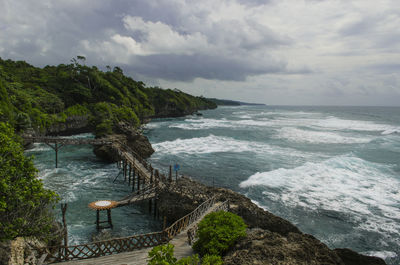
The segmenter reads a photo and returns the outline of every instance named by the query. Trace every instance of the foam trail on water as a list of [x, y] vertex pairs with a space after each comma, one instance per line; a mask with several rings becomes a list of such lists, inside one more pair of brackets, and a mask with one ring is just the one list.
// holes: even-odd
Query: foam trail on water
[[365, 143], [369, 143], [374, 138], [370, 137], [358, 137], [344, 136], [338, 133], [333, 132], [315, 131], [304, 130], [295, 128], [286, 127], [277, 130], [278, 133], [276, 137], [282, 139], [286, 139], [293, 142], [300, 142], [322, 144], [320, 143], [331, 144], [346, 144]]
[[262, 154], [307, 157], [309, 157], [309, 154], [288, 148], [283, 148], [269, 145], [264, 143], [239, 140], [234, 139], [230, 137], [210, 135], [206, 137], [193, 138], [187, 139], [177, 139], [172, 141], [168, 141], [152, 144], [157, 153], [174, 154], [174, 155], [181, 154], [202, 154], [222, 152], [232, 152], [234, 153], [249, 152]]
[[359, 223], [359, 228], [366, 230], [400, 235], [400, 210], [398, 206], [400, 202], [400, 193], [398, 189], [400, 185], [400, 180], [396, 179], [395, 175], [390, 166], [372, 163], [352, 156], [339, 156], [317, 163], [308, 162], [298, 168], [288, 169], [282, 168], [267, 172], [257, 173], [240, 183], [240, 187], [266, 186], [265, 196], [271, 194], [268, 188], [280, 189], [282, 191], [270, 198], [291, 207], [299, 206], [313, 210], [323, 209], [329, 211], [343, 212], [351, 214], [353, 218], [361, 220], [364, 216], [368, 216], [368, 221]]

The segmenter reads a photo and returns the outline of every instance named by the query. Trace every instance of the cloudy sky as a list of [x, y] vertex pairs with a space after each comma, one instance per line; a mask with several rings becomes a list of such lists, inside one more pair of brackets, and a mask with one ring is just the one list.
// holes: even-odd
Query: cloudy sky
[[192, 94], [270, 104], [313, 105], [389, 105], [400, 106], [400, 1], [394, 0], [184, 0], [0, 0], [0, 57], [4, 59], [24, 60], [36, 66], [65, 63], [77, 55], [86, 56], [88, 65], [96, 65], [103, 69], [108, 65], [121, 67], [125, 73], [150, 85], [156, 85], [166, 88], [177, 88]]

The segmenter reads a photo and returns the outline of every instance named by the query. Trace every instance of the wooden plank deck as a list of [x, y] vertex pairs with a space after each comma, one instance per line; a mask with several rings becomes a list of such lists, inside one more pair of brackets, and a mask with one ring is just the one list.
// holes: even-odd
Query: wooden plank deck
[[[148, 262], [148, 254], [152, 247], [143, 249], [127, 252], [101, 257], [82, 260], [63, 262], [53, 264], [68, 265], [146, 265]], [[190, 256], [194, 254], [193, 248], [189, 245], [187, 235], [187, 231], [198, 224], [204, 217], [206, 215], [216, 210], [221, 204], [219, 201], [210, 208], [199, 218], [194, 222], [183, 230], [169, 242], [175, 246], [174, 251], [174, 256], [178, 259]]]

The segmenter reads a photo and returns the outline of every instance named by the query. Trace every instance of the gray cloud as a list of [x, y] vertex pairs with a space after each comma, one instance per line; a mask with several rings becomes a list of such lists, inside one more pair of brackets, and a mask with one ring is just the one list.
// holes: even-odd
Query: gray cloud
[[[149, 1], [129, 0], [80, 0], [60, 1], [44, 0], [33, 2], [29, 0], [0, 0], [0, 57], [27, 61], [35, 65], [67, 63], [75, 55], [86, 55], [88, 64], [121, 66], [125, 72], [149, 82], [193, 91], [201, 87], [214, 87], [208, 92], [235, 98], [254, 96], [257, 101], [263, 100], [267, 103], [280, 104], [290, 103], [288, 94], [306, 104], [318, 99], [321, 104], [331, 104], [333, 94], [339, 104], [341, 99], [351, 104], [352, 96], [361, 95], [355, 104], [381, 102], [388, 98], [399, 99], [400, 89], [399, 83], [400, 37], [400, 20], [399, 3], [394, 0], [386, 0], [379, 4], [372, 0], [358, 1], [327, 1], [309, 0], [305, 1], [247, 0], [196, 1], [160, 0]], [[285, 91], [282, 95], [276, 91]]]
[[139, 57], [139, 63], [132, 66], [123, 67], [130, 71], [132, 71], [147, 76], [157, 73], [157, 77], [168, 80], [191, 81], [196, 78], [200, 78], [216, 80], [222, 80], [245, 81], [247, 76], [268, 73], [278, 73], [286, 71], [286, 64], [281, 62], [279, 63], [275, 62], [256, 63], [250, 61], [203, 55], [154, 55]]

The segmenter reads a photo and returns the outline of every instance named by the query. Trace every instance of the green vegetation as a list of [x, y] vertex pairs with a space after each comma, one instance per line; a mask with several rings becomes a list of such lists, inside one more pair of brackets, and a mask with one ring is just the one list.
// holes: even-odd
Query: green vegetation
[[201, 260], [197, 254], [177, 260], [174, 256], [174, 245], [167, 243], [167, 244], [154, 247], [149, 253], [149, 259], [148, 265], [201, 265], [199, 264], [206, 265], [222, 265], [223, 263], [221, 257], [214, 255], [205, 255]]
[[221, 256], [232, 246], [233, 246], [237, 239], [246, 235], [246, 226], [242, 218], [232, 213], [223, 211], [211, 213], [205, 216], [198, 226], [198, 230], [196, 236], [199, 239], [194, 243], [193, 248], [203, 256], [208, 254]]
[[35, 67], [23, 61], [4, 60], [0, 58], [0, 204], [0, 240], [12, 239], [18, 236], [35, 236], [48, 241], [53, 220], [51, 208], [57, 199], [56, 194], [43, 188], [41, 181], [36, 178], [36, 172], [31, 159], [24, 156], [22, 147], [15, 132], [19, 133], [27, 131], [39, 133], [45, 133], [55, 126], [66, 123], [80, 121], [84, 124], [88, 124], [87, 130], [95, 133], [98, 138], [114, 132], [118, 123], [122, 122], [126, 125], [136, 128], [146, 119], [151, 117], [180, 116], [190, 114], [198, 109], [216, 108], [215, 104], [201, 97], [195, 97], [177, 90], [146, 87], [144, 83], [125, 76], [121, 68], [117, 67], [107, 67], [108, 71], [104, 72], [94, 66], [90, 67], [85, 65], [85, 57], [79, 56], [71, 60], [71, 64], [61, 64], [57, 66], [46, 66], [42, 68]]
[[67, 122], [70, 118], [82, 117], [87, 118], [90, 122], [91, 129], [100, 137], [112, 132], [118, 122], [124, 122], [134, 127], [138, 126], [147, 118], [156, 117], [179, 116], [190, 114], [199, 109], [215, 108], [216, 104], [202, 97], [195, 97], [177, 90], [163, 89], [156, 87], [146, 87], [144, 83], [125, 76], [121, 68], [115, 66], [113, 70], [108, 66], [106, 73], [94, 66], [90, 67], [84, 65], [85, 57], [79, 56], [71, 60], [71, 64], [61, 64], [57, 66], [47, 66], [43, 68], [34, 67], [23, 61], [0, 60], [0, 121], [7, 121], [18, 131], [32, 129], [38, 132], [44, 132], [53, 125]]
[[35, 169], [31, 158], [24, 157], [23, 149], [18, 138], [11, 127], [4, 122], [0, 122], [0, 241], [14, 238], [18, 236], [35, 236], [46, 241], [51, 239], [50, 231], [53, 224], [53, 217], [51, 213], [51, 208], [58, 198], [54, 192], [44, 189], [40, 180], [36, 178], [37, 170]]

